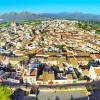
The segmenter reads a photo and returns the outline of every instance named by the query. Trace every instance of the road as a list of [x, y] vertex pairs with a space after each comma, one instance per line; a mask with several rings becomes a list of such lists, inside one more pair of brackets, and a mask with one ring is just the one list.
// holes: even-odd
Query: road
[[[46, 90], [51, 89], [55, 89], [59, 88], [59, 89], [64, 88], [68, 89], [66, 88], [76, 88], [77, 90], [77, 88], [86, 86], [93, 85], [100, 89], [100, 81], [95, 81], [91, 83], [76, 84], [72, 84], [60, 85], [54, 85], [56, 86], [50, 85], [52, 86], [48, 85], [50, 86], [46, 85], [43, 85], [39, 86], [40, 90], [43, 90], [41, 91], [40, 92], [37, 99], [32, 99], [35, 100], [43, 100], [41, 99], [39, 98], [43, 98], [43, 99], [44, 100], [100, 100], [100, 90], [96, 90], [88, 97], [91, 99], [87, 99], [87, 97], [83, 96], [84, 97], [79, 97], [78, 95], [79, 93], [80, 92], [76, 92], [72, 93], [71, 91], [71, 93], [67, 91], [68, 92], [63, 93], [65, 92], [59, 93], [61, 92], [54, 92], [46, 91], [42, 91], [46, 89]], [[20, 85], [19, 83], [9, 82], [6, 81], [1, 84], [9, 86], [15, 89], [20, 88], [24, 89], [25, 91], [25, 89], [29, 91], [30, 91], [31, 87], [34, 87], [30, 85], [27, 85], [27, 88], [26, 85]], [[74, 93], [78, 96], [77, 99], [75, 97], [75, 95], [71, 95], [71, 94], [75, 94]], [[69, 96], [69, 97], [64, 96], [66, 95]], [[44, 99], [45, 96], [47, 98], [45, 99]], [[82, 93], [81, 95], [83, 95]], [[68, 98], [70, 97], [70, 99]], [[60, 95], [61, 94], [63, 95]], [[66, 98], [68, 99], [65, 99]]]
[[[82, 83], [76, 84], [78, 83], [73, 84], [69, 84], [57, 85], [39, 85], [39, 87], [48, 87], [52, 88], [57, 87], [62, 87], [60, 88], [65, 87], [67, 87], [65, 88], [70, 87], [76, 87], [87, 86], [91, 85], [94, 86], [98, 86], [96, 87], [100, 88], [100, 81], [94, 81], [90, 83]], [[20, 85], [20, 83], [11, 82], [7, 81], [2, 82], [1, 84], [13, 87], [26, 86], [24, 83], [24, 85]], [[31, 85], [27, 84], [27, 87], [33, 87], [33, 85]]]

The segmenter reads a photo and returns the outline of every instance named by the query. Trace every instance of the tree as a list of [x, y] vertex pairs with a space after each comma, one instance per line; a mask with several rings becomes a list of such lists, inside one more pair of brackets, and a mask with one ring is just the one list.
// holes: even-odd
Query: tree
[[63, 51], [63, 49], [64, 45], [56, 45], [55, 47], [62, 51]]
[[0, 100], [11, 100], [11, 98], [10, 98], [13, 92], [12, 89], [6, 86], [0, 86]]
[[80, 28], [82, 28], [82, 23], [80, 21], [78, 24], [79, 29]]
[[89, 85], [91, 86], [86, 86], [86, 87], [88, 91], [92, 91], [96, 89], [96, 87]]

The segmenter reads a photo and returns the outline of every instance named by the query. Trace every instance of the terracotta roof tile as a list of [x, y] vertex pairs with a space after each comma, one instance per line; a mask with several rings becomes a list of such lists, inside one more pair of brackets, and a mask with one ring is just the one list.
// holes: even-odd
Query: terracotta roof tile
[[96, 74], [100, 75], [100, 67], [99, 69], [95, 69]]
[[96, 58], [99, 59], [100, 59], [100, 54], [95, 54]]

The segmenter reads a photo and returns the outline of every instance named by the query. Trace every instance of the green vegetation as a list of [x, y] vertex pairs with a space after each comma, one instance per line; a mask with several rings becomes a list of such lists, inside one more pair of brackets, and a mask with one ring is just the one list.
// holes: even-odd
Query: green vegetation
[[100, 30], [96, 30], [96, 34], [100, 34]]
[[78, 80], [80, 80], [80, 81], [85, 79], [83, 77], [79, 77]]
[[89, 30], [87, 31], [91, 30], [94, 30], [95, 29], [94, 25], [90, 22], [86, 21], [88, 22], [85, 21], [84, 22], [80, 22], [78, 23], [78, 27], [84, 29], [85, 30]]
[[96, 29], [96, 34], [100, 34], [100, 22], [94, 22], [93, 24], [95, 31]]
[[4, 23], [0, 23], [0, 27], [8, 27], [12, 24], [9, 22], [2, 22]]
[[73, 84], [77, 84], [77, 80], [73, 80]]
[[[22, 24], [35, 25], [35, 26], [41, 24], [41, 20], [19, 20], [21, 21], [16, 21], [17, 24]], [[3, 22], [1, 23], [0, 24], [0, 28], [7, 27], [9, 27], [11, 24], [11, 22]]]
[[95, 28], [96, 28], [100, 27], [100, 22], [91, 22]]
[[18, 24], [26, 24], [33, 25], [37, 25], [41, 24], [41, 21], [39, 20], [20, 20], [22, 21], [17, 21]]
[[88, 91], [92, 91], [97, 88], [93, 86], [88, 86], [86, 87]]
[[0, 100], [10, 100], [10, 97], [13, 92], [12, 89], [6, 86], [0, 86]]
[[78, 25], [78, 27], [88, 31], [91, 30], [96, 30], [96, 34], [100, 34], [100, 22], [90, 22], [86, 21], [88, 22], [84, 21], [83, 22], [79, 22]]
[[34, 23], [37, 25], [41, 24], [41, 20], [34, 20]]
[[21, 20], [16, 22], [19, 24], [28, 24], [32, 22], [31, 20]]
[[61, 49], [59, 50], [63, 50], [64, 45], [56, 45], [55, 47]]

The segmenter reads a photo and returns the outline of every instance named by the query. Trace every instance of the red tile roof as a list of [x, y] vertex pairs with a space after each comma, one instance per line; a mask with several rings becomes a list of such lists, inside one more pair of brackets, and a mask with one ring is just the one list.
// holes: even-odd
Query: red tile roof
[[95, 54], [95, 57], [98, 59], [100, 59], [100, 54]]

